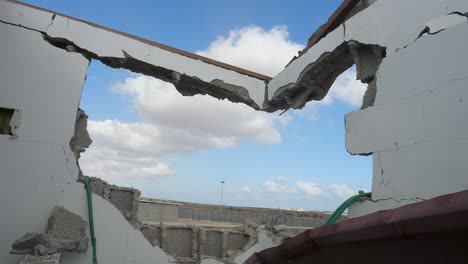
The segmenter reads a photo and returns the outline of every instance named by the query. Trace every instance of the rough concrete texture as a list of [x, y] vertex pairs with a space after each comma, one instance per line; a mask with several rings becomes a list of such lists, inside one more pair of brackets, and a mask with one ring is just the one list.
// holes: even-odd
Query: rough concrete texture
[[139, 227], [140, 223], [137, 216], [138, 214], [138, 208], [140, 195], [140, 191], [136, 189], [127, 187], [122, 187], [110, 184], [99, 178], [93, 177], [86, 177], [89, 179], [92, 192], [98, 195], [112, 203], [122, 214], [126, 219], [130, 221], [133, 226]]
[[[205, 223], [208, 225], [216, 223], [223, 224], [233, 224], [241, 225], [252, 222], [261, 225], [272, 226], [280, 224], [299, 227], [315, 227], [324, 224], [330, 213], [317, 211], [301, 211], [265, 208], [244, 207], [219, 205], [194, 203], [182, 201], [172, 201], [149, 198], [141, 198], [140, 203], [139, 215], [145, 215], [144, 222], [160, 222], [161, 216], [151, 215], [156, 211], [161, 214], [173, 213], [172, 207], [178, 207], [178, 213], [177, 222], [188, 222], [193, 220], [201, 224]], [[160, 205], [157, 207], [140, 206], [152, 202]], [[164, 219], [174, 218], [172, 215], [162, 215]], [[149, 212], [144, 212], [148, 210], [152, 210]], [[167, 207], [164, 209], [159, 207]]]
[[367, 89], [363, 98], [362, 109], [373, 106], [375, 99], [377, 91], [377, 87], [376, 76], [379, 67], [386, 55], [386, 48], [378, 45], [363, 44], [356, 41], [349, 41], [348, 44], [356, 66], [356, 79], [364, 83], [368, 83]]
[[86, 222], [80, 216], [73, 213], [62, 207], [55, 207], [48, 222], [48, 228], [46, 233], [42, 233], [28, 232], [12, 244], [12, 254], [33, 254], [42, 256], [45, 255], [57, 253], [63, 250], [73, 252], [85, 252], [88, 247], [88, 239], [85, 232]]
[[322, 100], [326, 95], [336, 78], [353, 64], [353, 58], [350, 53], [348, 44], [345, 42], [332, 51], [324, 53], [315, 61], [306, 66], [299, 75], [296, 81], [278, 88], [274, 93], [271, 99], [263, 104], [264, 111], [273, 112], [279, 109], [286, 109], [290, 108], [299, 109], [304, 107], [306, 103], [312, 100]]
[[386, 48], [378, 45], [365, 44], [354, 41], [349, 41], [348, 44], [350, 48], [351, 53], [353, 56], [356, 67], [357, 77], [356, 79], [360, 80], [364, 83], [368, 83], [373, 80], [380, 65], [383, 59], [386, 55]]
[[244, 246], [246, 246], [250, 239], [250, 236], [245, 234], [237, 233], [229, 233], [227, 236], [227, 241], [226, 250], [229, 251], [231, 250], [235, 252], [235, 251], [240, 250], [244, 248]]
[[162, 235], [161, 227], [157, 226], [154, 226], [146, 225], [141, 228], [141, 231], [147, 240], [154, 246], [156, 246], [161, 247]]
[[86, 236], [86, 232], [87, 222], [80, 216], [76, 214], [71, 212], [63, 207], [55, 207], [50, 218], [49, 217], [47, 234], [57, 238], [70, 240], [78, 242], [76, 250], [80, 252], [86, 251], [88, 247], [88, 239]]
[[[321, 54], [316, 61], [312, 62], [304, 68], [295, 82], [279, 87], [274, 93], [271, 99], [263, 104], [264, 111], [272, 112], [281, 109], [286, 109], [290, 108], [299, 109], [303, 108], [307, 102], [314, 100], [322, 100], [326, 95], [337, 77], [354, 64], [356, 65], [357, 79], [365, 83], [369, 83], [373, 81], [380, 65], [383, 59], [386, 55], [386, 48], [377, 45], [361, 43], [357, 41], [352, 40], [343, 42], [332, 51]], [[371, 90], [367, 95], [365, 106], [371, 106], [375, 97], [372, 97], [375, 93]], [[371, 89], [377, 88], [374, 85]]]
[[70, 141], [70, 146], [77, 160], [80, 158], [80, 153], [84, 152], [86, 148], [87, 148], [91, 145], [92, 141], [87, 130], [87, 123], [88, 117], [82, 109], [78, 109], [75, 124], [75, 131], [73, 136], [71, 140]]
[[133, 191], [129, 190], [125, 190], [113, 189], [111, 191], [110, 189], [109, 199], [119, 210], [127, 219], [131, 219], [132, 217], [132, 211], [134, 202], [133, 197]]
[[377, 88], [376, 84], [377, 80], [374, 78], [368, 85], [364, 95], [362, 104], [361, 109], [365, 109], [365, 108], [373, 106], [376, 96], [377, 92]]
[[219, 259], [223, 258], [223, 233], [218, 231], [208, 231], [206, 232], [205, 233], [205, 238], [203, 246], [203, 250], [202, 255], [210, 256], [212, 257], [219, 258]]
[[249, 223], [239, 227], [206, 227], [184, 224], [176, 224], [162, 223], [158, 225], [144, 225], [141, 230], [147, 240], [151, 242], [154, 247], [159, 246], [178, 262], [185, 263], [207, 263], [208, 259], [225, 263], [242, 263], [235, 260], [240, 256], [243, 255], [245, 251], [258, 244], [257, 234], [266, 231], [276, 244], [288, 238], [305, 230], [304, 228], [299, 229], [286, 227], [282, 228], [278, 227], [275, 233], [265, 230], [265, 226], [259, 226], [253, 223]]
[[62, 250], [72, 250], [77, 248], [78, 243], [75, 241], [63, 239], [56, 238], [50, 235], [43, 233], [28, 232], [17, 240], [13, 242], [12, 247], [11, 254], [25, 254], [44, 255], [53, 254], [61, 251]]
[[61, 253], [56, 253], [54, 254], [47, 255], [45, 256], [29, 255], [25, 256], [23, 260], [19, 263], [22, 264], [57, 264], [61, 263]]
[[184, 228], [170, 228], [172, 229], [167, 229], [167, 233], [166, 246], [162, 248], [171, 255], [173, 256], [185, 258], [192, 258], [193, 238], [193, 233], [194, 233], [192, 229]]

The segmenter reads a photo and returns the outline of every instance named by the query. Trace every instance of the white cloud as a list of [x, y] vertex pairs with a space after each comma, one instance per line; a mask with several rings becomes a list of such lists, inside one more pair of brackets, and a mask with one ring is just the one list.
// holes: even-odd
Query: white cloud
[[161, 158], [173, 154], [188, 153], [208, 149], [235, 147], [240, 141], [247, 140], [255, 141], [264, 144], [279, 144], [281, 140], [280, 132], [274, 127], [279, 123], [283, 123], [278, 116], [256, 111], [245, 105], [200, 95], [185, 97], [179, 94], [173, 85], [151, 77], [135, 75], [114, 86], [111, 91], [130, 97], [131, 101], [141, 118], [141, 122], [126, 123], [116, 120], [94, 121], [90, 120], [88, 124], [88, 130], [94, 142], [90, 149], [83, 154], [80, 164], [85, 174], [97, 176], [110, 180], [122, 180], [136, 178], [151, 178], [176, 174], [167, 162], [160, 162]]
[[253, 193], [253, 191], [250, 187], [246, 186], [245, 185], [242, 189], [243, 192], [246, 193]]
[[129, 157], [122, 157], [124, 153], [116, 151], [109, 147], [97, 147], [89, 149], [86, 153], [80, 160], [80, 165], [86, 175], [93, 176], [97, 176], [105, 180], [115, 182], [120, 182], [129, 179], [150, 179], [156, 177], [175, 175], [175, 171], [169, 167], [169, 165], [161, 162], [149, 155], [144, 156], [133, 154], [129, 154]]
[[[280, 134], [274, 127], [275, 121], [280, 122], [276, 116], [254, 110], [244, 104], [232, 103], [227, 100], [219, 100], [210, 96], [198, 95], [189, 97], [181, 95], [172, 84], [161, 81], [144, 75], [126, 79], [124, 83], [118, 83], [112, 90], [131, 97], [134, 105], [145, 122], [158, 126], [161, 133], [168, 132], [179, 141], [184, 140], [184, 136], [189, 136], [195, 145], [206, 144], [210, 147], [218, 147], [235, 146], [240, 139], [249, 139], [268, 144], [276, 144], [281, 142]], [[194, 145], [187, 141], [185, 145]]]
[[319, 195], [323, 194], [323, 192], [322, 188], [318, 185], [314, 183], [308, 182], [299, 181], [297, 182], [296, 183], [296, 187], [298, 191], [304, 194], [309, 195]]
[[340, 185], [336, 184], [332, 184], [329, 188], [332, 193], [343, 198], [348, 198], [354, 195], [358, 194], [358, 192], [352, 188], [345, 184]]
[[285, 189], [281, 186], [275, 182], [271, 181], [265, 181], [263, 184], [264, 189], [268, 192], [279, 192]]
[[276, 179], [276, 181], [281, 182], [286, 182], [287, 181], [287, 177], [282, 176], [278, 176], [274, 179]]
[[344, 102], [348, 104], [357, 107], [361, 107], [362, 103], [363, 96], [367, 88], [367, 84], [364, 84], [358, 80], [356, 80], [356, 71], [354, 66], [352, 68], [344, 72], [336, 79], [329, 92], [330, 100], [338, 100]]
[[276, 26], [268, 30], [252, 25], [252, 26], [231, 30], [227, 37], [218, 36], [216, 40], [212, 42], [206, 50], [196, 52], [197, 54], [254, 71], [268, 75], [273, 76], [280, 72], [293, 57], [297, 55], [299, 51], [303, 49], [304, 45], [292, 42], [289, 38], [287, 27], [283, 26]]

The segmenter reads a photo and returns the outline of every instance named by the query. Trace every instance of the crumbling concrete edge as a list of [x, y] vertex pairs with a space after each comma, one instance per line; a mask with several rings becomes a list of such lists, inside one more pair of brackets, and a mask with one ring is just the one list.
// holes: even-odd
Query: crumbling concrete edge
[[227, 83], [219, 79], [214, 79], [210, 82], [204, 81], [195, 76], [190, 76], [176, 71], [151, 64], [135, 58], [122, 49], [122, 57], [115, 57], [101, 56], [83, 47], [80, 47], [72, 41], [61, 37], [52, 37], [47, 32], [22, 25], [0, 20], [1, 23], [22, 28], [40, 33], [45, 41], [54, 46], [69, 52], [79, 53], [89, 60], [97, 60], [112, 68], [121, 68], [129, 70], [136, 73], [140, 73], [147, 76], [151, 76], [166, 82], [172, 83], [179, 92], [185, 96], [193, 96], [198, 94], [203, 95], [209, 95], [221, 100], [226, 99], [232, 102], [239, 103], [243, 103], [259, 111], [261, 107], [250, 97], [248, 89], [240, 86]]
[[379, 67], [386, 55], [386, 48], [376, 44], [369, 44], [361, 43], [355, 40], [351, 40], [343, 42], [332, 51], [321, 54], [319, 58], [304, 68], [297, 79], [294, 83], [290, 83], [277, 89], [270, 100], [266, 100], [262, 108], [268, 112], [273, 112], [280, 109], [301, 109], [310, 101], [318, 101], [323, 99], [327, 94], [337, 77], [349, 68], [354, 64], [356, 65], [357, 79], [364, 83], [368, 83], [368, 88], [364, 97], [362, 109], [373, 105], [377, 89], [375, 79]]

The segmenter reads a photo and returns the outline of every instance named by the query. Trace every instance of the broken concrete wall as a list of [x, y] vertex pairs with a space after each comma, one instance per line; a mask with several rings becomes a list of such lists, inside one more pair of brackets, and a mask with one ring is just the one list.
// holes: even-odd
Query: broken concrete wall
[[[382, 62], [376, 76], [376, 93], [373, 107], [351, 113], [346, 116], [346, 147], [351, 154], [373, 155], [372, 198], [355, 204], [348, 210], [351, 218], [384, 209], [389, 209], [450, 193], [466, 190], [468, 186], [468, 179], [466, 173], [468, 166], [466, 135], [468, 131], [468, 106], [465, 102], [468, 73], [468, 18], [465, 14], [468, 10], [468, 1], [462, 5], [460, 1], [379, 1], [362, 12], [381, 13], [383, 17], [375, 20], [393, 21], [371, 29], [369, 23], [362, 24], [369, 19], [360, 15], [346, 24], [350, 38], [365, 38], [372, 43], [384, 43], [387, 47], [387, 56]], [[386, 11], [399, 5], [406, 7], [396, 14]], [[424, 12], [419, 11], [416, 15], [412, 10], [420, 8], [424, 4]], [[389, 32], [387, 37], [376, 31]]]
[[216, 226], [206, 227], [197, 225], [161, 223], [157, 225], [144, 225], [141, 230], [145, 237], [150, 241], [152, 245], [160, 247], [170, 255], [174, 257], [177, 262], [198, 263], [206, 263], [210, 261], [218, 261], [224, 263], [242, 263], [250, 255], [252, 250], [260, 250], [272, 245], [276, 245], [289, 238], [305, 230], [306, 229], [287, 230], [289, 229], [279, 227], [273, 230], [266, 230], [264, 226], [258, 226], [254, 224], [248, 224], [237, 227], [222, 227]]
[[87, 222], [80, 216], [69, 211], [65, 208], [57, 206], [54, 209], [48, 221], [47, 233], [29, 232], [27, 233], [13, 242], [12, 247], [11, 254], [32, 254], [42, 256], [60, 253], [63, 251], [84, 253], [88, 248], [88, 237], [86, 237], [86, 232]]
[[[44, 41], [40, 33], [13, 25], [0, 23], [0, 79], [2, 80], [0, 102], [0, 106], [15, 109], [22, 109], [23, 113], [17, 139], [11, 139], [9, 135], [0, 135], [0, 166], [2, 170], [2, 183], [0, 187], [0, 200], [2, 231], [0, 242], [0, 263], [19, 263], [22, 257], [8, 254], [12, 242], [27, 232], [45, 232], [49, 216], [55, 206], [61, 206], [87, 220], [88, 216], [86, 194], [82, 183], [77, 182], [79, 171], [76, 160], [69, 143], [74, 134], [75, 121], [82, 89], [89, 61], [80, 54], [67, 52], [57, 48]], [[171, 258], [158, 248], [153, 248], [140, 232], [132, 227], [115, 207], [97, 195], [93, 195], [95, 229], [98, 240], [98, 259], [104, 263], [168, 263]], [[13, 14], [24, 17], [31, 23], [38, 23], [36, 13], [15, 11], [1, 2], [0, 14], [1, 20]], [[65, 263], [91, 263], [91, 249], [84, 254], [64, 253], [61, 260]]]
[[[362, 110], [346, 115], [346, 147], [351, 154], [374, 155], [372, 199], [351, 206], [350, 216], [362, 215], [380, 209], [388, 209], [449, 193], [465, 190], [468, 185], [466, 174], [468, 161], [465, 154], [467, 121], [465, 100], [468, 71], [467, 18], [468, 2], [453, 0], [403, 1], [379, 0], [351, 15], [348, 20], [294, 60], [268, 84], [267, 104], [265, 110], [301, 108], [310, 100], [322, 100], [336, 76], [353, 63], [357, 66], [357, 78], [369, 85], [365, 95]], [[354, 61], [349, 63], [350, 53]], [[349, 53], [345, 48], [348, 43]]]
[[19, 4], [1, 0], [0, 7], [2, 14], [0, 20], [32, 29], [42, 32], [46, 40], [58, 47], [73, 52], [81, 53], [89, 58], [96, 59], [111, 67], [124, 68], [151, 76], [173, 83], [183, 95], [208, 94], [221, 99], [226, 98], [232, 101], [245, 103], [259, 110], [263, 103], [265, 88], [265, 82], [271, 78], [220, 63], [192, 54], [113, 30], [46, 11], [41, 11]]

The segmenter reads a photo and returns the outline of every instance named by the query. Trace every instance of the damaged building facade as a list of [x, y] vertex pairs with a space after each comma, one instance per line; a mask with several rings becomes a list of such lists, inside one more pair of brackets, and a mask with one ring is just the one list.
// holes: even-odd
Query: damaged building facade
[[[276, 76], [272, 78], [84, 21], [11, 0], [1, 0], [0, 5], [0, 81], [0, 164], [2, 182], [0, 192], [1, 224], [0, 263], [19, 263], [23, 257], [8, 252], [49, 255], [43, 258], [61, 258], [63, 263], [93, 263], [93, 234], [82, 224], [91, 220], [97, 228], [93, 232], [98, 241], [97, 258], [101, 263], [171, 263], [175, 262], [216, 263], [241, 263], [254, 253], [283, 242], [266, 231], [247, 225], [243, 229], [227, 231], [144, 225], [137, 218], [139, 191], [132, 189], [121, 189], [91, 181], [93, 216], [89, 219], [87, 193], [81, 181], [89, 182], [79, 169], [79, 155], [91, 142], [85, 128], [86, 116], [79, 108], [83, 86], [90, 60], [98, 60], [110, 67], [123, 68], [170, 82], [184, 96], [204, 94], [248, 105], [257, 110], [269, 112], [303, 108], [308, 101], [323, 99], [337, 77], [352, 65], [356, 65], [357, 78], [368, 85], [361, 109], [346, 115], [346, 148], [351, 155], [373, 155], [372, 195], [351, 205], [348, 215], [355, 220], [381, 210], [387, 210], [466, 190], [468, 185], [467, 97], [468, 93], [468, 2], [464, 0], [413, 0], [345, 1], [327, 23], [312, 35], [306, 48]], [[77, 221], [59, 221], [62, 217]], [[179, 244], [191, 240], [189, 246]], [[180, 240], [172, 240], [167, 237], [184, 238]]]

